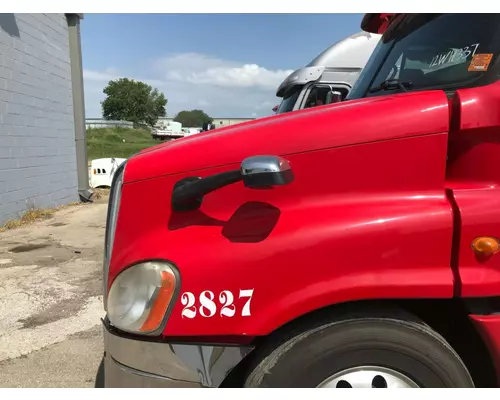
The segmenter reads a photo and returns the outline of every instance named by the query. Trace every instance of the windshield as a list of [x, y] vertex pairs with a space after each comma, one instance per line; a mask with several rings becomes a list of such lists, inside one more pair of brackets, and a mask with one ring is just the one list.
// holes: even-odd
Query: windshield
[[391, 94], [402, 90], [399, 85], [387, 86], [392, 90], [380, 90], [383, 83], [389, 80], [398, 80], [409, 90], [440, 89], [454, 89], [476, 85], [488, 75], [487, 70], [491, 69], [500, 51], [500, 23], [499, 16], [495, 14], [408, 14], [397, 17], [384, 34], [347, 98], [348, 99]]
[[296, 86], [292, 88], [294, 89], [288, 91], [283, 98], [276, 113], [280, 114], [292, 111], [300, 93], [303, 87], [304, 86]]

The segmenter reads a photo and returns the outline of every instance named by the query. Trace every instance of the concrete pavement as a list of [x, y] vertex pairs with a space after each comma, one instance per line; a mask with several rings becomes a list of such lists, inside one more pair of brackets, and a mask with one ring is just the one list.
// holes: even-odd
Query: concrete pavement
[[95, 377], [102, 355], [102, 339], [100, 319], [104, 314], [102, 303], [102, 264], [104, 233], [107, 205], [107, 196], [94, 203], [69, 207], [58, 212], [51, 218], [26, 227], [0, 233], [0, 387], [93, 387]]

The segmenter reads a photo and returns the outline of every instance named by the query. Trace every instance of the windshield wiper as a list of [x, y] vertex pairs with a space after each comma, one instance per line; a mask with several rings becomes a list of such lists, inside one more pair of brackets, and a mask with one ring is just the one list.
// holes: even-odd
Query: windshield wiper
[[412, 82], [408, 81], [401, 81], [398, 79], [388, 79], [390, 80], [383, 81], [380, 85], [380, 86], [373, 88], [368, 91], [371, 93], [373, 93], [385, 90], [391, 90], [400, 89], [405, 92], [408, 92], [407, 88], [411, 88], [413, 86]]

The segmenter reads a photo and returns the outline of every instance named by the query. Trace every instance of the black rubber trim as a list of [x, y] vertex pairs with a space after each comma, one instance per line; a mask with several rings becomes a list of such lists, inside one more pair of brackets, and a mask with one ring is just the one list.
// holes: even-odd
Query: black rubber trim
[[493, 296], [495, 297], [471, 298], [461, 298], [466, 308], [470, 314], [479, 315], [496, 315], [500, 314], [500, 296]]

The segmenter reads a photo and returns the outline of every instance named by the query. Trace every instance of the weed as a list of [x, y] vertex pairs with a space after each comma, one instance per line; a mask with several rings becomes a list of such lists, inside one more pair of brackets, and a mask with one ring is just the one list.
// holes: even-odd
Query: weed
[[15, 229], [23, 226], [28, 225], [41, 220], [45, 220], [50, 218], [58, 211], [65, 208], [75, 206], [83, 204], [78, 202], [74, 202], [69, 204], [53, 208], [40, 208], [30, 207], [20, 218], [7, 221], [4, 225], [0, 226], [0, 232]]

